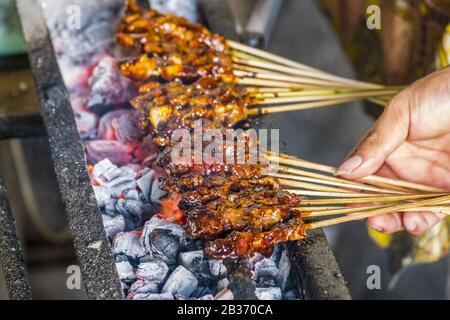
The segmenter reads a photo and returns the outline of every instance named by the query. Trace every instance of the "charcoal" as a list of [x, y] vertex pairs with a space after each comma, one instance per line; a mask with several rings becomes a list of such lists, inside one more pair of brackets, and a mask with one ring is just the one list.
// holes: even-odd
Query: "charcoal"
[[212, 291], [209, 287], [203, 286], [199, 286], [192, 292], [191, 296], [194, 297], [199, 298], [207, 295], [211, 295], [212, 297]]
[[164, 285], [162, 291], [164, 293], [180, 294], [186, 297], [190, 297], [191, 295], [197, 287], [198, 281], [194, 274], [182, 266], [178, 266], [171, 274]]
[[143, 293], [145, 294], [138, 293], [132, 297], [132, 300], [174, 300], [174, 298], [173, 294], [169, 293], [163, 293], [159, 294], [155, 293]]
[[130, 284], [126, 282], [121, 281], [121, 284], [122, 290], [125, 296], [126, 294], [127, 296], [130, 286]]
[[[95, 179], [99, 179], [109, 170], [116, 170], [119, 168], [113, 164], [109, 159], [103, 159], [103, 160], [99, 162], [94, 166], [92, 174]], [[121, 174], [118, 171], [117, 175]]]
[[163, 283], [169, 271], [167, 264], [160, 260], [152, 260], [154, 261], [143, 262], [140, 264], [136, 272], [136, 276], [140, 279], [144, 279], [144, 280], [158, 284]]
[[255, 289], [255, 293], [256, 297], [260, 300], [281, 300], [282, 298], [282, 293], [280, 288], [278, 287], [270, 287], [268, 288], [257, 288]]
[[[112, 217], [116, 217], [118, 214], [117, 210], [116, 212], [116, 207], [117, 199], [110, 199], [106, 204], [104, 208], [103, 209], [103, 213], [108, 216]], [[122, 217], [123, 219], [123, 216]]]
[[150, 237], [150, 250], [153, 256], [160, 258], [164, 261], [169, 265], [173, 265], [176, 263], [178, 254], [180, 251], [180, 242], [178, 237], [171, 232], [171, 230], [165, 229], [156, 229], [151, 232]]
[[136, 181], [137, 185], [141, 191], [146, 200], [152, 203], [151, 199], [152, 185], [155, 179], [155, 172], [152, 170], [145, 174], [140, 178]]
[[152, 185], [150, 196], [150, 202], [155, 204], [159, 204], [160, 203], [160, 199], [166, 194], [165, 191], [161, 190], [160, 187], [160, 183], [158, 179], [155, 179]]
[[215, 277], [221, 278], [222, 277], [226, 276], [227, 272], [226, 266], [224, 264], [222, 260], [208, 260], [208, 262], [211, 274]]
[[263, 288], [268, 288], [277, 286], [276, 281], [275, 279], [271, 278], [264, 277], [260, 277], [256, 282], [256, 287]]
[[192, 251], [184, 252], [180, 253], [179, 257], [179, 261], [181, 265], [182, 265], [187, 269], [195, 274], [199, 273], [202, 269], [202, 265], [204, 265], [204, 258], [203, 251], [199, 250], [200, 251]]
[[118, 255], [114, 255], [115, 262], [117, 263], [125, 261], [128, 261], [128, 257], [126, 255], [122, 254], [116, 254]]
[[131, 230], [136, 228], [142, 226], [143, 222], [144, 205], [141, 201], [121, 199], [118, 199], [115, 205], [115, 209], [119, 214], [124, 216], [125, 220], [125, 224], [126, 230]]
[[217, 290], [220, 291], [226, 288], [230, 283], [228, 279], [226, 278], [222, 278], [224, 279], [219, 280], [217, 284]]
[[97, 202], [100, 207], [105, 207], [112, 197], [112, 193], [106, 188], [101, 186], [94, 186], [94, 191], [96, 196]]
[[127, 78], [121, 76], [116, 59], [110, 56], [104, 56], [94, 68], [91, 78], [89, 80], [89, 94], [87, 98], [87, 106], [91, 111], [98, 112], [102, 112], [107, 107], [114, 107], [127, 105], [133, 96], [134, 90], [130, 82]]
[[278, 266], [278, 271], [277, 278], [276, 276], [278, 286], [283, 290], [285, 289], [286, 285], [290, 272], [291, 265], [287, 252], [287, 250], [284, 250], [281, 255]]
[[90, 141], [85, 145], [87, 159], [89, 164], [94, 164], [106, 158], [107, 158], [113, 163], [119, 166], [131, 162], [133, 158], [132, 153], [134, 150], [134, 146], [121, 143], [117, 141], [111, 140], [96, 140]]
[[136, 279], [136, 275], [134, 273], [132, 265], [127, 261], [122, 261], [115, 264], [118, 272], [119, 278], [123, 281], [133, 281]]
[[139, 237], [136, 232], [123, 232], [119, 233], [114, 237], [112, 246], [114, 254], [123, 254], [134, 259], [145, 256], [145, 251], [141, 246], [139, 241]]
[[131, 298], [133, 296], [131, 295], [139, 294], [158, 293], [158, 284], [144, 279], [137, 279], [130, 287], [128, 291], [128, 294], [127, 299]]
[[299, 298], [298, 299], [298, 295], [294, 290], [290, 290], [286, 292], [285, 292], [283, 296], [285, 300], [298, 300]]
[[139, 118], [137, 111], [132, 109], [119, 109], [105, 114], [100, 120], [98, 128], [98, 139], [105, 140], [116, 140], [125, 144], [138, 144], [142, 139], [141, 131], [138, 126]]
[[279, 262], [281, 258], [282, 253], [285, 251], [284, 245], [280, 244], [278, 245], [276, 245], [272, 254], [270, 258], [272, 260], [278, 265]]
[[103, 214], [102, 213], [102, 218], [104, 227], [107, 234], [110, 239], [111, 239], [117, 234], [124, 231], [125, 229], [125, 222], [124, 217], [119, 215], [114, 217], [111, 217], [107, 215]]
[[262, 277], [276, 279], [278, 274], [278, 269], [274, 261], [266, 258], [256, 263], [255, 266], [254, 273], [255, 271], [255, 277], [257, 280]]
[[89, 112], [83, 111], [79, 111], [74, 114], [77, 127], [79, 133], [81, 138], [84, 139], [92, 139], [96, 137], [97, 131], [98, 116], [96, 114]]
[[113, 120], [113, 126], [115, 130], [116, 139], [123, 143], [135, 144], [139, 144], [143, 138], [141, 130], [139, 126], [139, 114], [137, 110], [132, 109], [128, 114], [124, 114], [117, 118]]
[[230, 290], [222, 290], [215, 295], [214, 299], [217, 300], [226, 300], [226, 301], [230, 300], [234, 300], [234, 295], [232, 291]]
[[186, 246], [186, 236], [184, 228], [181, 225], [167, 221], [167, 220], [162, 219], [155, 215], [149, 220], [145, 223], [142, 236], [141, 237], [141, 241], [143, 246], [147, 251], [147, 253], [151, 253], [151, 249], [150, 234], [155, 230], [167, 230], [173, 235], [177, 237], [182, 247]]
[[138, 191], [131, 189], [133, 190], [129, 190], [125, 195], [125, 199], [128, 200], [133, 200], [141, 202], [141, 198]]

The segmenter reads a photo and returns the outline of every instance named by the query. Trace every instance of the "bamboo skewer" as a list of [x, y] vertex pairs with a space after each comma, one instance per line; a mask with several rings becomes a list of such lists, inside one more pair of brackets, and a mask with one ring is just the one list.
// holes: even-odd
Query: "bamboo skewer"
[[[428, 192], [445, 192], [442, 189], [411, 182], [393, 179], [377, 176], [372, 175], [358, 180], [359, 181], [371, 184], [372, 183], [379, 183], [387, 185], [391, 185], [395, 187], [399, 187], [408, 189], [412, 190]], [[315, 163], [285, 155], [276, 156], [269, 153], [267, 156], [268, 160], [273, 160], [277, 162], [298, 167], [325, 172], [332, 174], [336, 173], [337, 169], [333, 167]]]
[[283, 66], [306, 71], [309, 71], [313, 73], [317, 76], [326, 76], [330, 79], [335, 79], [338, 81], [344, 82], [342, 81], [352, 82], [356, 85], [373, 86], [373, 84], [348, 79], [330, 74], [318, 69], [313, 68], [309, 66], [299, 63], [295, 61], [284, 58], [268, 52], [258, 49], [244, 45], [235, 41], [227, 40], [227, 44], [233, 49], [239, 52], [232, 52], [232, 54], [240, 58], [251, 58], [248, 60], [254, 60], [264, 62], [270, 64], [276, 63]]
[[297, 104], [293, 104], [281, 106], [267, 107], [257, 107], [258, 113], [262, 115], [267, 114], [295, 111], [305, 110], [337, 105], [353, 101], [353, 98], [347, 98], [345, 99], [333, 99], [322, 101], [308, 102]]
[[304, 182], [285, 179], [283, 178], [279, 178], [278, 180], [283, 186], [299, 188], [317, 191], [332, 192], [336, 192], [348, 194], [362, 194], [363, 193], [359, 193], [352, 191], [340, 188], [323, 186], [321, 185]]
[[354, 88], [354, 85], [342, 83], [335, 83], [327, 80], [323, 80], [312, 78], [308, 78], [304, 77], [304, 78], [288, 75], [278, 74], [274, 73], [260, 72], [255, 72], [251, 71], [251, 72], [239, 70], [234, 70], [233, 74], [238, 77], [246, 77], [256, 79], [270, 80], [274, 81], [278, 81], [282, 83], [286, 82], [295, 84], [306, 85], [312, 85], [326, 87]]
[[334, 218], [321, 221], [313, 222], [306, 224], [306, 230], [310, 230], [318, 228], [321, 228], [351, 221], [360, 220], [392, 212], [408, 209], [413, 209], [417, 207], [424, 207], [438, 204], [443, 203], [450, 201], [450, 195], [446, 195], [442, 196], [415, 202], [395, 205], [384, 208], [381, 208], [353, 215], [347, 215], [343, 217]]
[[337, 186], [356, 190], [373, 192], [378, 193], [405, 194], [404, 192], [393, 190], [380, 188], [367, 185], [354, 183], [351, 181], [347, 181], [343, 179], [331, 179], [330, 180], [328, 176], [324, 176], [306, 171], [298, 170], [287, 167], [274, 167], [282, 172], [287, 172], [291, 174], [285, 174], [275, 173], [269, 172], [269, 175], [279, 178], [288, 179], [298, 181], [310, 182], [315, 183], [327, 185]]
[[282, 67], [278, 71], [280, 72], [286, 68], [308, 72], [307, 74], [312, 77], [323, 78], [331, 81], [333, 80], [339, 83], [345, 83], [354, 86], [364, 87], [367, 88], [381, 87], [383, 86], [337, 76], [288, 59], [279, 56], [265, 51], [244, 45], [235, 41], [227, 40], [227, 44], [233, 49], [232, 55], [241, 60], [242, 63], [249, 63], [255, 66], [263, 67], [264, 64], [266, 68], [271, 68]]
[[[336, 199], [333, 199], [333, 195], [329, 195], [330, 198], [309, 200], [305, 199], [300, 202], [304, 205], [324, 205], [343, 204], [345, 205], [350, 204], [373, 203], [380, 203], [395, 202], [411, 200], [416, 200], [420, 199], [438, 197], [444, 194], [422, 194], [393, 196], [379, 195], [375, 196], [346, 198], [342, 197], [340, 194], [336, 194]], [[305, 195], [307, 194], [302, 194], [303, 190], [293, 189], [289, 189], [285, 191], [301, 195]]]
[[291, 74], [299, 76], [315, 78], [328, 80], [333, 81], [338, 84], [347, 83], [345, 84], [350, 84], [356, 87], [367, 88], [383, 88], [383, 86], [378, 85], [374, 84], [366, 83], [355, 80], [347, 79], [339, 77], [334, 75], [328, 74], [321, 72], [320, 73], [305, 69], [298, 69], [261, 61], [243, 58], [236, 57], [233, 57], [233, 61], [239, 65], [239, 67], [245, 70], [244, 66], [254, 67], [271, 71], [279, 72], [280, 73]]
[[387, 91], [375, 91], [371, 92], [369, 91], [365, 92], [349, 93], [339, 93], [327, 95], [307, 96], [287, 97], [265, 98], [255, 101], [257, 105], [278, 104], [286, 104], [298, 102], [319, 101], [341, 99], [352, 98], [350, 99], [355, 100], [370, 97], [380, 96], [384, 96], [394, 92], [386, 90]]

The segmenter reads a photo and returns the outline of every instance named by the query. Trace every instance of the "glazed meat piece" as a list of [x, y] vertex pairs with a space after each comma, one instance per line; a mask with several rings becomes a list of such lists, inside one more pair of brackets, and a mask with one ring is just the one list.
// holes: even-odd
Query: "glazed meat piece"
[[225, 75], [229, 78], [233, 79], [231, 67], [232, 61], [225, 40], [217, 35], [211, 35], [209, 31], [201, 25], [189, 23], [186, 19], [169, 15], [163, 15], [151, 10], [143, 10], [136, 5], [135, 1], [128, 1], [127, 10], [116, 34], [117, 41], [124, 47], [138, 52], [141, 56], [133, 61], [126, 63], [123, 68], [124, 75], [139, 81], [145, 80], [153, 76], [157, 76], [167, 81], [178, 79], [191, 82], [200, 77], [208, 75], [217, 76]]
[[141, 95], [132, 100], [132, 104], [136, 109], [140, 111], [142, 120], [142, 128], [147, 129], [151, 126], [155, 132], [171, 130], [178, 128], [184, 128], [191, 129], [195, 128], [195, 121], [200, 119], [210, 121], [216, 128], [223, 127], [231, 127], [237, 123], [247, 118], [248, 99], [244, 97], [240, 91], [230, 86], [223, 83], [219, 85], [212, 80], [204, 79], [188, 86], [178, 82], [171, 82], [161, 85], [156, 85], [151, 82], [144, 85], [140, 88]]
[[223, 205], [223, 200], [216, 203], [212, 203], [205, 207], [197, 208], [187, 212], [187, 221], [186, 226], [187, 230], [193, 237], [205, 240], [216, 239], [228, 231], [239, 231], [247, 229], [262, 231], [267, 230], [271, 228], [278, 223], [290, 218], [295, 215], [296, 211], [287, 206], [272, 206], [268, 207], [260, 206], [253, 206], [247, 207], [227, 205]]
[[210, 189], [204, 187], [200, 187], [196, 190], [192, 190], [184, 193], [179, 203], [179, 207], [184, 210], [188, 210], [196, 207], [197, 206], [202, 206], [218, 199], [226, 200], [241, 205], [246, 202], [249, 202], [267, 206], [282, 205], [288, 205], [292, 207], [297, 206], [300, 201], [298, 197], [282, 190], [266, 190], [258, 191], [254, 189], [249, 189], [235, 193], [222, 193], [220, 188]]
[[[200, 188], [214, 189], [225, 194], [232, 192], [238, 192], [244, 189], [252, 189], [259, 187], [269, 188], [273, 190], [280, 189], [280, 185], [277, 179], [273, 177], [263, 176], [263, 167], [259, 165], [245, 165], [253, 167], [253, 170], [248, 169], [248, 172], [239, 172], [243, 175], [236, 174], [236, 170], [230, 169], [228, 172], [224, 171], [219, 173], [219, 174], [207, 176], [199, 174], [191, 173], [178, 177], [172, 177], [162, 178], [160, 187], [163, 191], [182, 193], [189, 191], [196, 191]], [[233, 165], [229, 168], [241, 167], [243, 165]], [[252, 172], [252, 176], [248, 174]]]
[[271, 254], [275, 245], [282, 242], [302, 240], [306, 234], [305, 225], [302, 220], [300, 215], [287, 222], [278, 224], [268, 231], [261, 232], [258, 230], [243, 231], [239, 232], [233, 232], [223, 239], [217, 239], [206, 244], [205, 253], [210, 259], [223, 259], [229, 257], [241, 256], [257, 252], [269, 255]]

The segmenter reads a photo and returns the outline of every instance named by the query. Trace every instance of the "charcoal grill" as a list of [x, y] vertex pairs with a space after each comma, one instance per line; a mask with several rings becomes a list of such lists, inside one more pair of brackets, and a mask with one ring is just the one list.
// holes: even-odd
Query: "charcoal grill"
[[[110, 244], [104, 229], [99, 209], [86, 167], [83, 146], [77, 130], [68, 94], [61, 75], [44, 15], [37, 1], [16, 0], [24, 35], [27, 43], [30, 64], [34, 75], [40, 103], [40, 114], [24, 117], [0, 117], [0, 138], [23, 137], [30, 135], [47, 135], [50, 145], [53, 163], [77, 257], [82, 274], [87, 294], [90, 299], [123, 299], [123, 294]], [[295, 273], [296, 284], [303, 299], [350, 299], [349, 293], [336, 261], [321, 230], [314, 230], [306, 240], [288, 244], [288, 251]], [[221, 0], [201, 0], [200, 6], [205, 22], [212, 31], [234, 40], [238, 40], [231, 12], [226, 2]], [[229, 274], [230, 287], [236, 299], [255, 299], [254, 289], [248, 268], [240, 259], [226, 261]], [[16, 255], [9, 253], [15, 267], [6, 270], [10, 279], [24, 279], [20, 282], [12, 282], [8, 289], [19, 293], [16, 298], [26, 298], [30, 296], [22, 259], [18, 249]], [[1, 219], [9, 219], [9, 224], [2, 224], [13, 230], [13, 226], [9, 211], [1, 210]], [[16, 235], [2, 233], [1, 237], [8, 238], [18, 246], [18, 241]], [[99, 13], [107, 1], [98, 1], [96, 5]], [[6, 199], [0, 185], [0, 200]]]

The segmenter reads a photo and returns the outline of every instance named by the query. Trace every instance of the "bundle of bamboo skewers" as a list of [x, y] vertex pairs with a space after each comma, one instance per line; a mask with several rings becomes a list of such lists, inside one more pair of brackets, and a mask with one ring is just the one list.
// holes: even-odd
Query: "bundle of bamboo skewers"
[[[196, 185], [196, 178], [181, 170], [186, 176], [180, 177], [176, 166], [167, 157], [171, 144], [165, 140], [172, 128], [178, 128], [182, 123], [182, 127], [192, 131], [196, 125], [191, 116], [209, 120], [213, 128], [229, 128], [243, 120], [246, 116], [324, 107], [357, 100], [367, 99], [384, 106], [401, 88], [381, 86], [339, 77], [263, 51], [212, 35], [203, 27], [172, 16], [164, 16], [152, 11], [143, 11], [130, 0], [127, 13], [117, 34], [118, 42], [126, 48], [136, 51], [139, 56], [120, 63], [121, 73], [135, 82], [141, 94], [131, 102], [152, 125], [154, 141], [164, 151], [159, 163], [175, 179], [173, 185], [177, 185], [177, 179], [186, 179]], [[281, 208], [274, 199], [268, 199], [265, 215], [261, 217], [260, 205], [252, 199], [247, 199], [256, 208], [249, 209], [239, 204], [229, 210], [234, 201], [216, 204], [221, 208], [187, 214], [192, 235], [197, 237], [211, 233], [216, 239], [210, 243], [208, 252], [214, 257], [223, 258], [230, 255], [257, 252], [280, 242], [302, 239], [308, 230], [366, 218], [395, 211], [431, 211], [446, 214], [450, 213], [450, 195], [442, 190], [413, 183], [372, 176], [356, 181], [349, 181], [335, 176], [336, 169], [289, 156], [267, 153], [267, 159], [277, 163], [271, 165], [270, 179], [252, 168], [243, 168], [244, 175], [235, 177], [247, 192], [267, 183], [280, 192], [270, 197], [280, 197]], [[220, 169], [226, 175], [225, 168], [218, 167], [213, 170], [202, 164], [195, 173], [204, 173], [206, 181]], [[222, 239], [216, 225], [238, 227], [224, 230], [232, 232]], [[214, 200], [217, 195], [203, 199], [200, 192], [195, 191], [191, 196], [197, 200], [201, 198], [208, 203]], [[236, 224], [231, 223], [220, 213], [222, 209], [233, 214]], [[259, 229], [242, 229], [241, 222], [251, 227], [259, 218], [261, 222]], [[234, 252], [234, 243], [247, 244], [239, 248], [246, 252]], [[304, 223], [303, 218], [322, 218], [328, 219]], [[225, 197], [230, 189], [226, 187], [216, 192], [223, 192]], [[203, 224], [213, 217], [216, 224]], [[300, 200], [298, 196], [307, 196], [313, 198]], [[297, 196], [282, 194], [281, 189]], [[191, 210], [199, 205], [194, 201]], [[159, 130], [167, 127], [169, 131]]]
[[400, 91], [403, 87], [384, 86], [340, 77], [267, 52], [232, 41], [226, 40], [227, 45], [231, 48], [234, 74], [237, 78], [236, 83], [247, 87], [245, 91], [256, 100], [256, 104], [262, 114], [310, 109], [334, 105], [357, 100], [368, 100], [382, 106], [387, 105], [391, 98]]
[[284, 154], [277, 155], [269, 152], [266, 158], [276, 164], [270, 168], [274, 170], [268, 174], [276, 177], [284, 187], [289, 188], [285, 190], [302, 196], [312, 197], [315, 199], [303, 199], [301, 207], [297, 207], [303, 218], [327, 218], [324, 220], [308, 223], [306, 229], [314, 229], [376, 216], [393, 212], [409, 212], [413, 211], [424, 212], [432, 212], [446, 215], [450, 215], [450, 193], [438, 188], [415, 183], [377, 176], [369, 176], [356, 181], [352, 181], [334, 176], [337, 168], [311, 162]]

